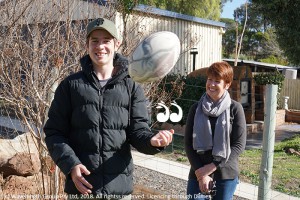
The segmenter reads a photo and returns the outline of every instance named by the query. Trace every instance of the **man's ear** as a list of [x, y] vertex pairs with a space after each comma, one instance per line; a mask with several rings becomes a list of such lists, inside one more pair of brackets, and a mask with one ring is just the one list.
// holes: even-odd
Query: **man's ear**
[[86, 39], [85, 47], [86, 51], [88, 51], [89, 43], [89, 38]]
[[115, 40], [115, 49], [118, 50], [121, 44], [121, 41], [117, 40]]

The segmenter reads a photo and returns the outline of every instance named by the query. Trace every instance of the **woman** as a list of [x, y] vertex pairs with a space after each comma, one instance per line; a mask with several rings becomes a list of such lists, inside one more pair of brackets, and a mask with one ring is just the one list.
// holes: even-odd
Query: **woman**
[[189, 200], [209, 199], [210, 195], [215, 200], [228, 200], [232, 199], [234, 193], [238, 182], [239, 169], [238, 168], [238, 157], [244, 150], [246, 142], [246, 128], [245, 115], [241, 104], [231, 99], [228, 90], [233, 80], [233, 69], [227, 62], [216, 62], [209, 67], [207, 73], [206, 92], [197, 103], [194, 104], [190, 109], [186, 125], [185, 138], [185, 149], [191, 166], [187, 188], [187, 196], [190, 197]]

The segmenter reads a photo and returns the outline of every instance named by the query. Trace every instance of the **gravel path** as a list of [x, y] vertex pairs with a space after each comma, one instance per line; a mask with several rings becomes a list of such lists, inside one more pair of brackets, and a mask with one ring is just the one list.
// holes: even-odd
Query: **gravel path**
[[[180, 179], [160, 173], [156, 171], [150, 170], [146, 168], [135, 166], [134, 177], [134, 185], [139, 185], [137, 186], [142, 187], [147, 191], [142, 191], [145, 192], [154, 193], [154, 196], [147, 195], [146, 194], [145, 199], [168, 199], [168, 197], [171, 197], [171, 199], [186, 199], [184, 198], [179, 198], [181, 197], [185, 197], [186, 192], [186, 188], [187, 182], [184, 180]], [[139, 192], [135, 192], [137, 193], [141, 193], [140, 190]], [[166, 197], [164, 198], [161, 197]]]
[[[135, 166], [134, 177], [134, 181], [135, 189], [133, 197], [132, 199], [140, 199], [144, 200], [153, 199], [158, 200], [163, 199], [182, 200], [186, 200], [186, 191], [187, 181], [174, 177], [160, 173], [156, 171], [150, 170], [146, 168]], [[247, 199], [235, 196], [233, 200], [247, 200]], [[139, 196], [134, 194], [145, 194], [143, 196]]]

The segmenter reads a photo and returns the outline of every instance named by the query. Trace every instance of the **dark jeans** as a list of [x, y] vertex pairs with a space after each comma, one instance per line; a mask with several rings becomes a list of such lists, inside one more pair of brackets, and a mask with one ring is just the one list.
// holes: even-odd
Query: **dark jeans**
[[[216, 189], [215, 187], [216, 192], [214, 196], [211, 197], [211, 199], [216, 200], [230, 200], [232, 199], [238, 183], [238, 178], [233, 179], [221, 180], [216, 181]], [[210, 199], [210, 196], [201, 194], [198, 181], [194, 179], [190, 179], [188, 180], [187, 189], [187, 194], [188, 200], [205, 200]]]

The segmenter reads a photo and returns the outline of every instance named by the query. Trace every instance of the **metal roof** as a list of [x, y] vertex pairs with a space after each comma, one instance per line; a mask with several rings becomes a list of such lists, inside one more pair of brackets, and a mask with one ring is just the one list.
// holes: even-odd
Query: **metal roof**
[[[271, 69], [275, 69], [274, 68], [279, 70], [288, 69], [296, 69], [296, 70], [300, 69], [300, 67], [292, 66], [287, 66], [276, 64], [272, 64], [268, 63], [260, 62], [245, 60], [238, 60], [238, 63], [242, 63], [247, 64], [254, 66], [263, 67]], [[229, 62], [233, 62], [236, 60], [234, 59], [222, 59], [224, 61]]]
[[136, 11], [137, 11], [154, 14], [168, 17], [180, 19], [184, 20], [191, 21], [198, 23], [210, 25], [225, 28], [225, 23], [211, 20], [201, 18], [193, 16], [182, 14], [170, 11], [157, 8], [154, 7], [141, 4], [140, 4], [133, 9]]

